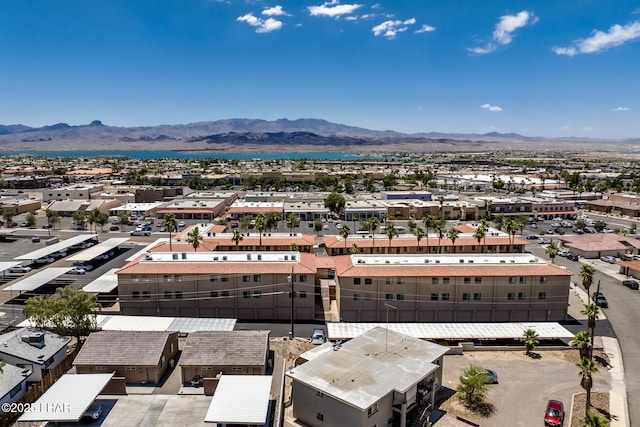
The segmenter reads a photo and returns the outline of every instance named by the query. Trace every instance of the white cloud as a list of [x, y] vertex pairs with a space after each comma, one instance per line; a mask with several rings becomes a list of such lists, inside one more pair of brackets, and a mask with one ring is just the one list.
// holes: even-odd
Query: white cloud
[[485, 104], [484, 104], [480, 106], [482, 107], [480, 108], [486, 109], [492, 112], [500, 112], [504, 110], [500, 107], [495, 105]]
[[423, 26], [419, 29], [414, 32], [417, 33], [421, 33], [432, 32], [436, 30], [436, 27], [428, 25], [429, 24], [423, 24]]
[[591, 37], [576, 40], [572, 42], [572, 46], [566, 47], [555, 47], [552, 49], [556, 54], [561, 55], [573, 56], [577, 54], [588, 53], [597, 53], [623, 44], [626, 42], [640, 38], [640, 21], [636, 21], [626, 25], [621, 25], [617, 24], [612, 26], [606, 33], [599, 30], [593, 30]]
[[623, 111], [628, 111], [629, 109], [630, 108], [623, 106], [619, 106], [621, 107], [617, 107], [612, 110], [618, 112]]
[[518, 29], [528, 25], [532, 25], [538, 22], [538, 18], [531, 12], [525, 10], [513, 15], [507, 15], [501, 16], [492, 34], [493, 42], [488, 42], [483, 46], [470, 48], [466, 49], [470, 52], [478, 54], [485, 54], [493, 52], [501, 45], [505, 46], [509, 44], [513, 41], [513, 33]]
[[282, 22], [272, 18], [269, 18], [265, 20], [254, 16], [254, 15], [250, 13], [237, 18], [237, 22], [247, 22], [250, 26], [257, 27], [256, 30], [257, 33], [266, 33], [274, 31], [280, 29], [282, 26]]
[[382, 35], [387, 38], [391, 39], [395, 37], [397, 33], [407, 31], [409, 25], [413, 25], [416, 21], [415, 18], [411, 18], [404, 21], [396, 20], [391, 20], [385, 21], [378, 25], [373, 27], [372, 30], [375, 36], [379, 36]]
[[347, 15], [352, 13], [361, 7], [362, 7], [362, 4], [337, 4], [337, 0], [332, 0], [334, 1], [324, 3], [323, 5], [317, 6], [310, 6], [307, 8], [309, 11], [311, 16], [322, 16], [339, 17], [343, 15]]
[[272, 16], [290, 16], [290, 14], [286, 13], [282, 8], [282, 6], [278, 5], [275, 6], [264, 10], [262, 12], [263, 15]]

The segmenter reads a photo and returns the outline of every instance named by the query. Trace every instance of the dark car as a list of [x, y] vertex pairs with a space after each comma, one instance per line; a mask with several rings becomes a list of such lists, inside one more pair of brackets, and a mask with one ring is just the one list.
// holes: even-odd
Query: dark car
[[44, 229], [49, 229], [53, 227], [54, 226], [50, 223], [46, 223], [48, 224], [45, 224], [41, 227]]
[[636, 290], [640, 288], [640, 284], [635, 280], [625, 280], [621, 282], [623, 285], [632, 289]]
[[536, 235], [530, 235], [526, 237], [528, 238], [526, 239], [531, 240], [538, 240], [539, 237]]
[[114, 225], [110, 227], [110, 231], [119, 231], [119, 227]]
[[608, 301], [602, 292], [594, 292], [592, 296], [593, 300], [597, 306], [604, 308], [608, 308]]
[[579, 256], [577, 254], [573, 253], [569, 253], [567, 256], [567, 259], [574, 261], [578, 261], [579, 260]]
[[564, 410], [564, 406], [562, 402], [557, 400], [549, 400], [547, 406], [545, 413], [544, 419], [544, 423], [545, 427], [551, 427], [562, 426], [564, 422], [564, 418], [565, 414]]

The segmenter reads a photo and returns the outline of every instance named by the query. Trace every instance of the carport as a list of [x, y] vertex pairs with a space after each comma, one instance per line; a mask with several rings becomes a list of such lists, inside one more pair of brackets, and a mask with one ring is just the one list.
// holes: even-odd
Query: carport
[[62, 251], [74, 245], [96, 238], [97, 236], [93, 234], [84, 234], [76, 236], [70, 238], [34, 251], [28, 253], [14, 258], [14, 260], [33, 260], [41, 258], [46, 257], [55, 252]]
[[4, 272], [9, 269], [17, 265], [21, 264], [21, 262], [0, 262], [0, 272]]
[[68, 261], [77, 262], [83, 262], [90, 261], [103, 254], [109, 251], [130, 240], [130, 238], [111, 238], [107, 240], [82, 251], [68, 258]]
[[18, 282], [3, 289], [5, 291], [14, 291], [27, 292], [35, 290], [47, 283], [68, 272], [72, 267], [50, 267], [38, 272], [19, 281]]
[[77, 422], [112, 378], [113, 373], [108, 374], [65, 374], [31, 406], [29, 411], [24, 413], [19, 419], [19, 421]]
[[266, 424], [269, 413], [270, 393], [272, 376], [236, 375], [223, 375], [220, 379], [204, 421], [214, 423], [221, 427], [227, 424], [262, 426]]
[[101, 293], [109, 293], [115, 289], [118, 285], [116, 272], [120, 269], [118, 268], [113, 268], [99, 277], [82, 288], [82, 290], [88, 293], [96, 294]]

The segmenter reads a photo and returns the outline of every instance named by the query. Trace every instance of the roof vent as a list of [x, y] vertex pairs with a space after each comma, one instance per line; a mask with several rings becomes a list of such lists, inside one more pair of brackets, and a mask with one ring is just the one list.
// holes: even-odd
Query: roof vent
[[183, 256], [181, 257], [184, 261], [185, 260], [187, 259], [187, 255], [184, 251], [181, 255]]
[[214, 256], [213, 260], [216, 261], [220, 260], [219, 259], [219, 258], [220, 257]]
[[146, 255], [145, 258], [145, 260], [153, 260], [153, 257], [150, 255]]
[[500, 263], [506, 263], [506, 261], [504, 260], [500, 260]]
[[436, 260], [435, 263], [438, 264], [440, 263], [440, 260]]
[[251, 260], [251, 254], [247, 254], [247, 260]]
[[385, 263], [388, 264], [390, 263], [390, 260], [385, 260]]
[[429, 259], [425, 259], [424, 262], [426, 264], [427, 264], [431, 261]]
[[227, 259], [227, 256], [223, 256], [222, 259], [224, 261], [228, 260]]
[[292, 255], [291, 258], [291, 259], [295, 261], [297, 258], [297, 256], [296, 255]]
[[178, 260], [178, 258], [179, 258], [177, 253], [173, 253], [172, 255], [172, 259], [174, 260]]
[[464, 259], [459, 259], [460, 264], [461, 263], [464, 263]]

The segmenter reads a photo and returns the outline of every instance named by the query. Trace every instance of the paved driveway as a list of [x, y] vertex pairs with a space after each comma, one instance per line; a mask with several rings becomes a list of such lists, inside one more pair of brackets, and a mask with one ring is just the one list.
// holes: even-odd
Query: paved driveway
[[[468, 352], [461, 356], [446, 356], [444, 360], [443, 386], [455, 390], [459, 382], [459, 377], [463, 370], [473, 364], [482, 366], [496, 371], [499, 378], [499, 384], [491, 385], [487, 400], [495, 406], [495, 414], [487, 420], [486, 425], [518, 427], [526, 427], [542, 424], [546, 404], [549, 399], [558, 399], [565, 403], [568, 420], [572, 395], [581, 391], [579, 370], [574, 364], [542, 351], [540, 359], [534, 360], [519, 352], [511, 353], [484, 351], [482, 352]], [[606, 368], [593, 375], [594, 383], [593, 391], [610, 391], [610, 376]]]

